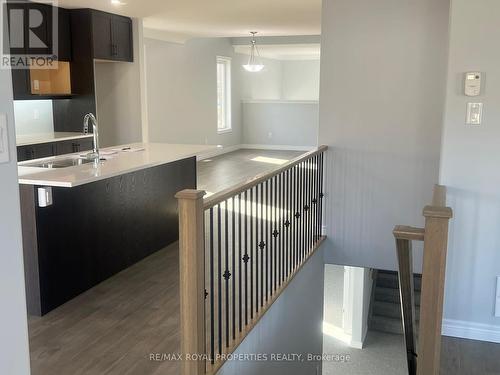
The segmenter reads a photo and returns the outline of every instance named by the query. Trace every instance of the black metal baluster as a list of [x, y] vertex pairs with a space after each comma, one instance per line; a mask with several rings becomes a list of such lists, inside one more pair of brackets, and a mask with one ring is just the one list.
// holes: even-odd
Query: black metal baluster
[[[239, 316], [239, 324], [238, 328], [240, 333], [242, 330], [242, 213], [241, 200], [242, 196], [241, 193], [238, 196], [238, 250], [239, 248], [238, 255], [238, 294], [239, 310], [238, 308]], [[246, 227], [245, 230], [246, 233]]]
[[217, 237], [217, 253], [218, 257], [217, 261], [218, 265], [217, 272], [218, 270], [218, 285], [217, 283], [218, 289], [218, 340], [219, 354], [222, 354], [222, 262], [221, 255], [222, 251], [221, 225], [221, 204], [217, 204], [217, 220], [218, 224], [217, 229], [218, 234]]
[[230, 328], [229, 327], [230, 313], [229, 290], [229, 280], [231, 276], [229, 269], [229, 231], [228, 208], [228, 199], [224, 203], [224, 234], [225, 256], [225, 269], [223, 275], [225, 282], [225, 299], [224, 303], [225, 307], [225, 329], [226, 347], [229, 347]]
[[232, 205], [232, 245], [231, 249], [232, 271], [232, 324], [233, 340], [235, 339], [236, 327], [236, 265], [235, 261], [236, 257], [236, 238], [235, 217], [236, 213], [235, 212], [235, 197], [233, 196], [231, 201]]
[[312, 233], [313, 229], [313, 219], [312, 215], [313, 211], [313, 205], [312, 201], [313, 197], [313, 173], [312, 158], [311, 158], [309, 159], [308, 160], [308, 177], [309, 197], [308, 202], [309, 208], [308, 214], [309, 213], [308, 219], [309, 217], [308, 239], [308, 246], [311, 251], [313, 247], [313, 237]]
[[280, 263], [279, 269], [280, 267], [279, 276], [279, 281], [278, 285], [281, 286], [283, 279], [283, 273], [284, 269], [283, 264], [284, 257], [283, 256], [283, 248], [284, 248], [283, 244], [285, 231], [284, 232], [283, 201], [283, 178], [284, 174], [283, 172], [279, 174], [278, 179], [279, 186], [278, 189], [278, 197], [279, 201], [278, 205], [279, 215], [279, 220], [277, 225], [280, 232], [279, 235], [279, 254], [280, 258], [279, 265]]
[[211, 363], [214, 364], [215, 352], [215, 337], [214, 339], [215, 332], [214, 319], [215, 321], [214, 307], [215, 309], [214, 302], [214, 227], [213, 212], [213, 208], [210, 208], [210, 259], [209, 263], [210, 271], [210, 330], [210, 355]]
[[323, 185], [323, 177], [324, 169], [323, 171], [324, 165], [323, 167], [324, 159], [324, 153], [321, 153], [320, 156], [320, 212], [319, 217], [320, 235], [322, 235], [323, 223], [323, 202], [324, 198]]
[[295, 219], [293, 223], [293, 231], [295, 236], [294, 247], [293, 272], [297, 266], [299, 258], [300, 247], [299, 246], [299, 220], [300, 216], [299, 209], [299, 197], [298, 190], [299, 192], [298, 182], [299, 184], [298, 175], [299, 171], [297, 165], [293, 169], [293, 186], [294, 206], [293, 206], [295, 214]]
[[278, 247], [278, 238], [279, 234], [278, 230], [277, 209], [277, 188], [278, 176], [274, 176], [272, 181], [273, 191], [272, 189], [273, 197], [271, 207], [272, 216], [273, 218], [272, 222], [273, 234], [272, 232], [273, 238], [273, 255], [274, 259], [273, 286], [272, 290], [274, 295], [274, 292], [277, 288], [277, 279], [279, 256], [278, 257], [279, 252]]
[[267, 303], [270, 293], [270, 285], [272, 265], [271, 254], [272, 241], [271, 240], [269, 227], [270, 223], [269, 209], [270, 207], [270, 196], [269, 194], [271, 189], [270, 186], [270, 180], [266, 180], [266, 207], [265, 205], [266, 219], [265, 223], [266, 231], [266, 279], [265, 290], [266, 288], [265, 295], [266, 293], [265, 299]]
[[298, 212], [300, 213], [299, 224], [299, 243], [300, 249], [299, 256], [299, 260], [298, 264], [300, 265], [304, 256], [304, 221], [305, 217], [304, 210], [304, 162], [301, 162], [299, 166], [299, 207]]
[[261, 306], [263, 306], [264, 298], [264, 249], [266, 245], [264, 241], [265, 232], [264, 231], [264, 184], [260, 184], [260, 241], [259, 245], [260, 253], [260, 266], [261, 264], [260, 271], [260, 300]]
[[[253, 283], [254, 285], [253, 276], [254, 251], [253, 238], [253, 206], [254, 198], [253, 187], [250, 190], [250, 219], [249, 217], [250, 225], [250, 242], [249, 246], [251, 254], [250, 257], [250, 316], [253, 320], [253, 300], [254, 288]], [[246, 323], [248, 325], [248, 319]]]
[[248, 263], [249, 259], [248, 250], [248, 230], [249, 232], [248, 225], [248, 199], [247, 190], [244, 193], [245, 204], [244, 219], [244, 243], [245, 253], [243, 261], [244, 261], [244, 267], [245, 277], [244, 275], [245, 283], [245, 327], [248, 323]]
[[291, 168], [287, 172], [287, 188], [286, 192], [287, 198], [286, 196], [287, 202], [287, 243], [286, 245], [287, 257], [286, 278], [288, 278], [290, 272], [292, 260], [293, 252], [293, 242], [291, 232], [291, 225], [293, 221], [293, 209], [291, 203], [291, 191], [292, 187], [291, 174]]
[[317, 209], [316, 216], [316, 230], [317, 240], [319, 240], [320, 234], [321, 233], [320, 228], [320, 222], [319, 218], [320, 212], [320, 207], [321, 203], [320, 194], [321, 190], [320, 189], [320, 155], [318, 155], [320, 154], [316, 155], [316, 166], [317, 170], [316, 177], [316, 182], [317, 206], [316, 211]]
[[305, 175], [306, 197], [306, 204], [304, 208], [306, 212], [306, 218], [307, 216], [306, 225], [305, 243], [306, 249], [306, 256], [308, 255], [311, 248], [310, 239], [310, 167], [309, 160], [308, 158], [305, 162]]

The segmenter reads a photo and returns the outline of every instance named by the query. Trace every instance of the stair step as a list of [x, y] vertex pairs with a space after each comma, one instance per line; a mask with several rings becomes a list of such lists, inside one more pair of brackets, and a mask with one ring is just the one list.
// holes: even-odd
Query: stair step
[[[373, 310], [373, 315], [392, 318], [401, 320], [402, 318], [401, 306], [397, 303], [377, 301], [374, 301]], [[415, 310], [415, 318], [417, 322], [419, 319], [419, 306]]]
[[[375, 289], [375, 301], [388, 302], [396, 304], [399, 306], [400, 300], [399, 289], [381, 287], [377, 286]], [[421, 292], [417, 291], [414, 293], [415, 303], [416, 306], [420, 306], [420, 293]]]
[[[399, 289], [398, 276], [396, 272], [383, 271], [379, 271], [377, 275], [377, 279], [376, 284], [377, 287], [383, 287], [388, 288]], [[414, 275], [414, 288], [417, 292], [421, 290], [421, 275]]]
[[401, 320], [399, 319], [390, 318], [381, 316], [373, 315], [370, 322], [370, 329], [382, 332], [397, 334], [403, 334], [403, 329]]

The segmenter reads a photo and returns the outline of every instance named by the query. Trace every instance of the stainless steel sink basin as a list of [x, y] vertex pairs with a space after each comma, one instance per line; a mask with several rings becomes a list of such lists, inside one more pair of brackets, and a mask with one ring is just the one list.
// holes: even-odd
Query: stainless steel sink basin
[[33, 167], [46, 168], [50, 169], [55, 168], [64, 168], [73, 166], [77, 166], [95, 162], [91, 159], [81, 158], [72, 157], [70, 158], [58, 159], [41, 161], [29, 163], [23, 163], [23, 166]]

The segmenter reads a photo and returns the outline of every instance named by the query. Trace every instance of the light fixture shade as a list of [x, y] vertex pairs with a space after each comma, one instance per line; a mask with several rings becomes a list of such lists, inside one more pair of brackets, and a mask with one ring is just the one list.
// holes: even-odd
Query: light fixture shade
[[248, 63], [243, 65], [243, 67], [246, 71], [251, 72], [259, 72], [263, 70], [264, 66], [259, 60], [260, 60], [260, 55], [256, 45], [255, 36], [256, 32], [251, 32], [252, 36], [250, 48], [250, 56], [248, 60]]
[[263, 64], [244, 64], [243, 67], [246, 71], [251, 72], [259, 72], [263, 70], [264, 66]]

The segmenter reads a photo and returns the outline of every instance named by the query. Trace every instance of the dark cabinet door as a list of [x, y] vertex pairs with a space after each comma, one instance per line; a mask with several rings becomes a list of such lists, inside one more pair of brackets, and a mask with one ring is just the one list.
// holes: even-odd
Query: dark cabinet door
[[56, 155], [56, 147], [55, 143], [43, 143], [41, 144], [29, 145], [25, 146], [21, 146], [17, 147], [18, 162], [23, 161], [54, 156]]
[[92, 138], [81, 138], [83, 139], [78, 139], [65, 141], [57, 142], [56, 147], [56, 155], [61, 155], [82, 152], [87, 151], [93, 149], [93, 143]]
[[96, 11], [92, 11], [92, 28], [93, 36], [94, 58], [101, 59], [112, 59], [112, 53], [113, 49], [112, 44], [112, 15], [105, 13]]
[[130, 18], [122, 17], [118, 16], [114, 16], [112, 20], [112, 54], [114, 60], [127, 61], [133, 61], [133, 54], [132, 29], [132, 23]]
[[53, 13], [58, 9], [46, 4], [34, 3], [26, 3], [25, 22], [24, 34], [26, 46], [26, 53], [30, 55], [53, 55]]
[[58, 43], [57, 50], [58, 60], [63, 61], [71, 61], [72, 59], [71, 40], [70, 11], [62, 8], [58, 8]]

